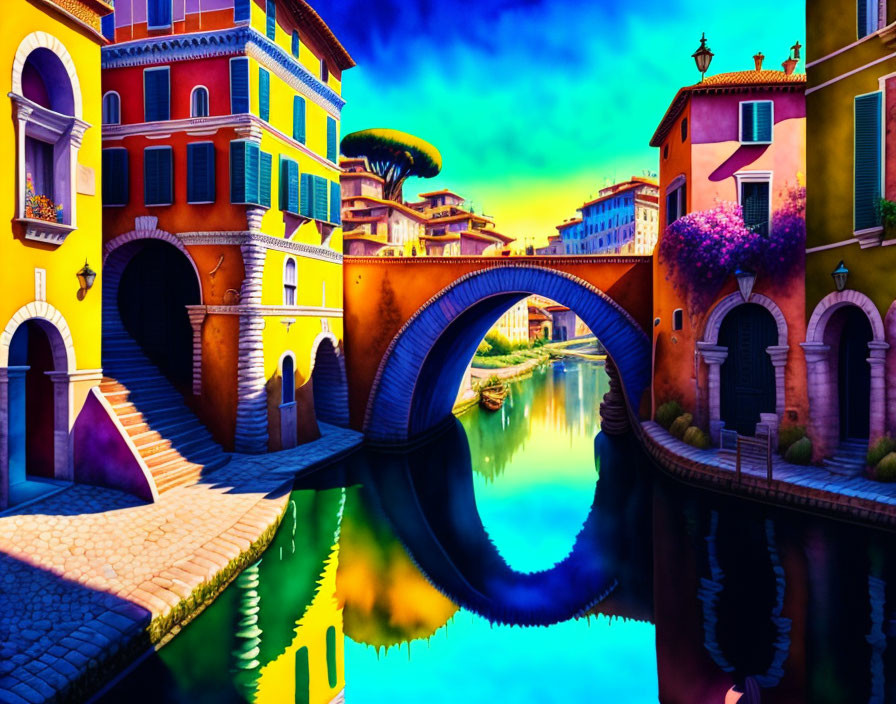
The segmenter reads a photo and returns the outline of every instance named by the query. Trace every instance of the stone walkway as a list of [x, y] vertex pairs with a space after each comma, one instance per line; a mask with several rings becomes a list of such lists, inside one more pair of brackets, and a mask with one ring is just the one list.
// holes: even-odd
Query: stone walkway
[[234, 455], [230, 463], [192, 485], [173, 489], [152, 505], [120, 492], [80, 484], [0, 518], [0, 702], [12, 704], [81, 700], [126, 662], [190, 617], [265, 549], [276, 531], [296, 474], [360, 446], [361, 434], [321, 424], [324, 438], [288, 451], [258, 456]]
[[717, 449], [699, 450], [675, 438], [654, 421], [641, 423], [639, 434], [649, 454], [670, 472], [684, 478], [737, 494], [746, 494], [757, 498], [809, 509], [817, 512], [896, 528], [896, 483], [876, 482], [861, 476], [847, 477], [833, 473], [821, 467], [792, 465], [778, 456], [773, 457], [772, 482], [768, 484], [765, 466], [742, 467], [742, 480], [737, 482], [734, 454], [721, 452]]

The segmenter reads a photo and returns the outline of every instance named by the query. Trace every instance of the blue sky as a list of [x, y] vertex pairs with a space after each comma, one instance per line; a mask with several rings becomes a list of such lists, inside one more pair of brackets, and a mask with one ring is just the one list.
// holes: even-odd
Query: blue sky
[[657, 153], [647, 143], [678, 87], [700, 79], [691, 56], [704, 30], [715, 55], [709, 74], [752, 68], [752, 55], [760, 50], [766, 55], [766, 68], [778, 68], [796, 39], [805, 44], [804, 2], [756, 0], [747, 5], [690, 0], [645, 0], [635, 3], [594, 0], [466, 0], [445, 3], [432, 0], [311, 0], [359, 65], [344, 75], [343, 133], [370, 127], [390, 127], [408, 131], [432, 142], [443, 153], [443, 173], [426, 183], [409, 183], [405, 198], [432, 187], [451, 187], [497, 220], [497, 228], [514, 236], [543, 238], [609, 180], [657, 169]]

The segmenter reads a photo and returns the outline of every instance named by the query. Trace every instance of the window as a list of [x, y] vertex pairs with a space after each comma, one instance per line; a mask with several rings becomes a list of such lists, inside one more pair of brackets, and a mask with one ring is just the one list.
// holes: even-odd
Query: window
[[672, 325], [673, 331], [679, 331], [683, 329], [683, 310], [680, 308], [673, 311], [673, 321]]
[[879, 204], [881, 193], [881, 130], [882, 94], [878, 92], [856, 97], [854, 103], [854, 227], [857, 232], [880, 226]]
[[110, 91], [103, 96], [102, 109], [102, 124], [107, 125], [116, 125], [121, 123], [120, 98], [119, 94], [114, 91]]
[[329, 77], [329, 70], [326, 61], [322, 58], [320, 61], [320, 73], [321, 79], [324, 83], [328, 83]]
[[688, 120], [686, 117], [681, 120], [681, 138], [682, 142], [686, 142], [688, 131]]
[[296, 58], [298, 58], [300, 53], [300, 43], [299, 34], [297, 30], [293, 30], [292, 35], [292, 43], [291, 47], [292, 51], [292, 55]]
[[301, 96], [295, 95], [294, 100], [293, 125], [293, 138], [300, 143], [304, 144], [306, 140], [306, 108], [305, 99]]
[[676, 179], [680, 183], [674, 187], [666, 194], [666, 225], [670, 225], [684, 215], [687, 207], [686, 196], [686, 184], [683, 179]]
[[[290, 404], [295, 402], [295, 382], [294, 359], [289, 353], [283, 358], [281, 371], [282, 379], [282, 389], [281, 398], [282, 404]], [[293, 264], [294, 268], [294, 260], [290, 260]]]
[[239, 22], [246, 21], [250, 19], [251, 4], [252, 0], [235, 0], [234, 5], [234, 21]]
[[156, 206], [171, 205], [173, 201], [173, 152], [170, 146], [150, 147], [144, 149], [144, 203], [148, 206]]
[[147, 0], [147, 25], [148, 29], [163, 29], [172, 27], [172, 0]]
[[773, 101], [746, 101], [740, 103], [740, 141], [744, 144], [771, 144], [773, 135]]
[[337, 182], [330, 182], [330, 214], [329, 221], [337, 225], [341, 224], [341, 185]]
[[295, 214], [299, 214], [299, 166], [297, 162], [286, 157], [280, 156], [280, 210]]
[[268, 122], [270, 117], [270, 75], [268, 71], [259, 67], [259, 82], [258, 89], [259, 111], [259, 116], [263, 121]]
[[230, 80], [231, 102], [231, 114], [249, 113], [249, 59], [246, 57], [237, 57], [230, 60]]
[[292, 306], [296, 305], [297, 275], [297, 267], [295, 259], [290, 257], [285, 260], [283, 282], [283, 305]]
[[266, 5], [266, 36], [273, 41], [276, 37], [276, 5], [275, 0], [267, 0]]
[[129, 203], [129, 151], [125, 148], [109, 148], [102, 151], [102, 192], [103, 206], [123, 206]]
[[170, 120], [170, 67], [144, 69], [144, 121], [149, 122]]
[[768, 236], [769, 232], [770, 208], [770, 182], [768, 176], [751, 177], [738, 177], [739, 185], [739, 198], [743, 213], [744, 222], [747, 228], [763, 236]]
[[328, 192], [327, 181], [324, 177], [303, 173], [301, 177], [300, 202], [300, 212], [302, 216], [323, 221], [327, 221]]
[[336, 687], [338, 682], [337, 661], [336, 630], [334, 626], [329, 626], [326, 633], [326, 656], [327, 662], [328, 684], [331, 689]]
[[249, 204], [270, 207], [271, 199], [271, 177], [272, 155], [261, 151], [257, 143], [246, 140], [235, 140], [230, 143], [230, 182], [231, 202], [235, 204]]
[[106, 15], [101, 18], [101, 32], [104, 38], [110, 41], [114, 41], [115, 37], [115, 30], [114, 11], [113, 13]]
[[215, 183], [215, 153], [214, 144], [210, 142], [187, 144], [187, 202], [192, 203], [211, 203], [216, 200]]
[[338, 147], [337, 124], [335, 119], [328, 116], [327, 119], [327, 151], [326, 156], [328, 160], [335, 163], [338, 155]]
[[207, 89], [203, 86], [196, 86], [192, 92], [191, 97], [191, 117], [205, 117], [209, 116], [209, 94]]
[[879, 19], [879, 0], [857, 0], [857, 38], [860, 39], [874, 33], [880, 28]]
[[260, 155], [259, 169], [260, 171], [260, 206], [267, 208], [271, 208], [271, 192], [272, 170], [272, 155], [261, 150]]

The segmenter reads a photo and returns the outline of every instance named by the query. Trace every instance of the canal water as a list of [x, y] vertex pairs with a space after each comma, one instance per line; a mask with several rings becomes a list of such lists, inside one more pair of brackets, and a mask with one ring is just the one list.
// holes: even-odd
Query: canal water
[[98, 700], [102, 702], [330, 702], [342, 692], [349, 703], [437, 702], [578, 702], [722, 704], [731, 685], [749, 686], [753, 702], [811, 703], [896, 702], [896, 575], [892, 536], [699, 491], [662, 476], [631, 438], [602, 435], [596, 406], [609, 386], [601, 364], [566, 360], [513, 384], [508, 400], [497, 413], [471, 409], [437, 437], [404, 453], [363, 450], [296, 483], [283, 523], [268, 551], [163, 648], [148, 657]]

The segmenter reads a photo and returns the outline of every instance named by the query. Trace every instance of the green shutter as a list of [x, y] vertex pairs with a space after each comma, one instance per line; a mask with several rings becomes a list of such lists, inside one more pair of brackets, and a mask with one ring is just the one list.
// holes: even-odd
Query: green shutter
[[338, 147], [337, 142], [337, 124], [334, 118], [330, 117], [327, 117], [327, 159], [335, 163], [337, 158]]
[[305, 173], [301, 173], [300, 205], [300, 214], [305, 217], [309, 218], [313, 218], [312, 205], [312, 195], [313, 185], [312, 175]]
[[324, 221], [328, 221], [328, 196], [327, 179], [320, 176], [313, 176], [314, 183], [313, 188], [313, 208], [314, 212], [313, 217], [318, 220]]
[[772, 101], [763, 101], [755, 104], [754, 108], [755, 134], [757, 142], [771, 142], [773, 125], [772, 122]]
[[262, 151], [260, 154], [260, 204], [264, 207], [271, 208], [271, 191], [272, 169], [272, 155]]
[[195, 143], [187, 145], [187, 201], [191, 203], [206, 203], [215, 201], [215, 158], [214, 145], [210, 143]]
[[299, 167], [297, 162], [291, 159], [281, 156], [280, 169], [280, 209], [294, 214], [299, 214]]
[[260, 204], [260, 180], [259, 176], [260, 168], [260, 152], [259, 145], [253, 142], [247, 142], [246, 151], [245, 184], [246, 202], [253, 204]]
[[294, 100], [293, 129], [293, 138], [297, 141], [304, 144], [306, 140], [306, 108], [305, 99], [301, 96], [295, 95]]
[[128, 150], [124, 148], [103, 149], [102, 156], [102, 191], [103, 205], [110, 206], [116, 206], [127, 205], [129, 198], [129, 175], [128, 171], [129, 155]]
[[231, 202], [237, 204], [246, 203], [245, 177], [246, 159], [246, 141], [233, 141], [230, 145], [230, 182]]
[[881, 195], [881, 92], [855, 97], [854, 208], [854, 226], [856, 231], [867, 229], [880, 225], [879, 202]]
[[270, 116], [270, 75], [268, 71], [259, 67], [259, 117], [268, 123]]
[[330, 182], [330, 222], [337, 224], [341, 224], [341, 188], [339, 182]]
[[266, 36], [273, 41], [276, 37], [276, 5], [275, 0], [267, 0], [266, 7]]

